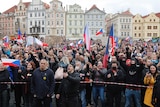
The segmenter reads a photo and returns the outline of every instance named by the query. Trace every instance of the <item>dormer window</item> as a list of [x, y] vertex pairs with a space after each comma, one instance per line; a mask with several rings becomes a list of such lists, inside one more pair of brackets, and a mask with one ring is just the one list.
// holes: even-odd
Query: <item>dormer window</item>
[[20, 6], [20, 10], [22, 10], [22, 6]]

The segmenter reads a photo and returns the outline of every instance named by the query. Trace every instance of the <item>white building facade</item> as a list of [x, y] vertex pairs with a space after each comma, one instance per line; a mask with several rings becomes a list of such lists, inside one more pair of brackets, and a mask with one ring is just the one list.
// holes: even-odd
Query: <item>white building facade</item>
[[108, 14], [107, 17], [108, 18], [106, 24], [107, 22], [107, 35], [109, 35], [111, 25], [113, 24], [114, 28], [114, 36], [119, 37], [117, 38], [121, 38], [132, 37], [132, 19], [133, 15], [131, 14], [129, 10], [126, 11], [121, 13], [112, 14], [114, 15], [108, 17]]
[[67, 33], [66, 36], [67, 34], [66, 38], [68, 39], [72, 39], [70, 38], [75, 39], [81, 39], [83, 38], [84, 28], [85, 24], [84, 26], [84, 11], [80, 8], [82, 7], [76, 4], [72, 5], [69, 5], [69, 11], [67, 8], [66, 19], [66, 29]]
[[49, 7], [49, 5], [46, 5], [48, 4], [42, 2], [41, 0], [32, 0], [32, 1], [29, 6], [27, 12], [27, 35], [37, 36], [46, 35], [46, 9], [50, 8]]
[[104, 10], [101, 10], [96, 7], [96, 5], [93, 5], [90, 9], [85, 11], [85, 17], [84, 15], [85, 19], [84, 17], [85, 23], [86, 26], [87, 24], [89, 29], [90, 35], [92, 38], [97, 37], [95, 36], [97, 31], [101, 29], [103, 29], [104, 33], [103, 35], [105, 35], [105, 14], [106, 14]]
[[57, 0], [52, 0], [50, 3], [50, 8], [47, 10], [46, 15], [46, 25], [47, 31], [46, 29], [47, 36], [64, 36], [66, 35], [65, 26], [65, 21], [66, 15], [65, 8], [63, 6], [61, 1]]

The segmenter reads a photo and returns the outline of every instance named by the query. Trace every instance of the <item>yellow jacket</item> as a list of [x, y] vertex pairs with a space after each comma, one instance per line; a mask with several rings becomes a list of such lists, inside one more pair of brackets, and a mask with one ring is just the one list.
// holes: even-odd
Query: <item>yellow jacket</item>
[[150, 107], [155, 107], [151, 104], [152, 98], [153, 88], [155, 81], [154, 77], [151, 75], [150, 77], [146, 76], [144, 78], [144, 84], [149, 85], [149, 87], [147, 87], [144, 98], [144, 104]]

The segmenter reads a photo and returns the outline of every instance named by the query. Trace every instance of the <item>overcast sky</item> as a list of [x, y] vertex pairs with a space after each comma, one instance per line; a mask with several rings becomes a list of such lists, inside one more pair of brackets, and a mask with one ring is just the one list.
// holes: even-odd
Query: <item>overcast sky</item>
[[[59, 0], [63, 2], [63, 6], [69, 5], [78, 4], [85, 10], [87, 7], [87, 9], [91, 8], [91, 7], [94, 3], [99, 9], [103, 10], [104, 7], [106, 13], [115, 13], [124, 11], [128, 9], [134, 14], [132, 15], [139, 14], [137, 13], [144, 15], [150, 14], [152, 12], [156, 12], [154, 13], [160, 12], [160, 0]], [[18, 4], [19, 2], [19, 0], [0, 0], [0, 12], [3, 12], [13, 6]], [[49, 2], [52, 0], [43, 0], [41, 1], [45, 2], [49, 4]], [[23, 2], [30, 2], [33, 0], [23, 0]]]

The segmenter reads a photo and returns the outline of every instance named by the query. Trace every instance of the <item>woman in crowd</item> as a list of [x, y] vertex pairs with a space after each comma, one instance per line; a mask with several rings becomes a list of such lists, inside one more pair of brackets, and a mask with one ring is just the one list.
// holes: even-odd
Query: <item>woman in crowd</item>
[[146, 90], [144, 98], [144, 101], [145, 107], [154, 107], [151, 102], [152, 102], [153, 87], [155, 82], [155, 80], [158, 74], [157, 67], [155, 65], [151, 65], [149, 68], [149, 72], [147, 72], [144, 78], [144, 84], [148, 85], [149, 86]]

